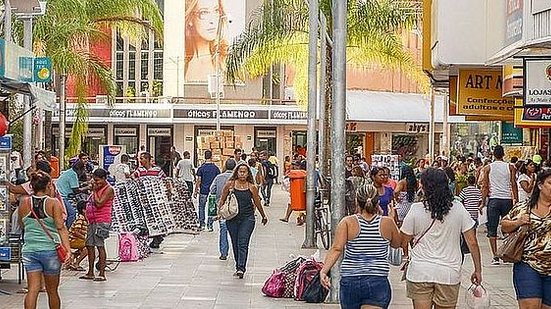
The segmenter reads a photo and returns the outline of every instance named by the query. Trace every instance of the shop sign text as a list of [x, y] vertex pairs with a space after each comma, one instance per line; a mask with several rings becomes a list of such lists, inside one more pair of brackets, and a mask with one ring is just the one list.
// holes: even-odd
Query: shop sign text
[[525, 59], [525, 89], [524, 93], [525, 97], [524, 102], [525, 106], [536, 105], [541, 105], [537, 107], [547, 107], [542, 105], [551, 105], [551, 59]]
[[506, 9], [507, 7], [506, 16], [506, 22], [505, 41], [508, 46], [522, 39], [523, 33], [523, 0], [506, 0]]
[[[267, 119], [268, 113], [267, 111], [238, 110], [220, 110], [220, 119]], [[217, 110], [193, 109], [184, 109], [180, 110], [174, 110], [174, 118], [204, 119], [215, 119], [217, 116]]]
[[502, 96], [502, 71], [460, 70], [459, 75], [458, 97], [457, 102], [458, 106], [458, 114], [467, 115], [474, 115], [497, 116], [504, 117], [504, 119], [512, 118], [514, 107], [514, 98], [506, 98]]
[[429, 133], [429, 131], [430, 125], [425, 123], [406, 123], [406, 132], [409, 133], [417, 134], [422, 133]]
[[308, 117], [308, 113], [304, 111], [271, 111], [270, 115], [270, 119], [287, 120], [306, 120]]

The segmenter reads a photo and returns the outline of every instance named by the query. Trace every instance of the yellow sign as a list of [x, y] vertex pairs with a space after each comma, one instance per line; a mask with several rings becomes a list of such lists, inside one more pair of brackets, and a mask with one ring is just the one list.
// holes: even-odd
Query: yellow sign
[[515, 100], [514, 125], [520, 127], [551, 127], [551, 108], [533, 107], [528, 106], [528, 107], [524, 105], [523, 99], [517, 97]]
[[511, 119], [513, 115], [514, 105], [514, 98], [504, 98], [502, 95], [502, 75], [501, 71], [483, 70], [459, 70], [458, 98], [457, 102], [458, 106], [458, 114], [466, 115], [489, 116], [495, 117], [501, 120]]

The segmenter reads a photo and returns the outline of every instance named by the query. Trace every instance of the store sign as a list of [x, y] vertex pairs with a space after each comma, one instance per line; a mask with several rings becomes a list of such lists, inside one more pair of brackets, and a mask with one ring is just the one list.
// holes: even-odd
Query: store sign
[[532, 3], [532, 14], [535, 14], [550, 10], [551, 10], [551, 1], [545, 1], [533, 0]]
[[347, 122], [345, 125], [345, 131], [348, 132], [356, 132], [358, 128], [358, 126], [357, 122]]
[[450, 76], [449, 79], [449, 111], [448, 115], [450, 116], [454, 116], [458, 115], [457, 112], [457, 86], [458, 80], [457, 76]]
[[170, 136], [172, 135], [171, 128], [148, 128], [148, 136]]
[[[88, 116], [91, 118], [116, 118], [139, 119], [150, 119], [171, 118], [171, 110], [167, 109], [125, 109], [115, 108], [113, 109], [88, 109]], [[76, 109], [72, 108], [66, 109], [66, 117], [70, 118], [75, 116]], [[55, 116], [59, 116], [58, 112], [53, 115]]]
[[506, 18], [505, 41], [506, 45], [510, 45], [517, 42], [521, 40], [523, 35], [523, 0], [506, 0]]
[[51, 81], [52, 71], [52, 62], [50, 58], [46, 57], [36, 57], [38, 58], [34, 58], [33, 70], [34, 74], [33, 78], [35, 82], [49, 82]]
[[272, 110], [271, 112], [270, 110], [270, 119], [285, 120], [307, 120], [309, 114], [305, 111], [276, 111]]
[[109, 167], [117, 162], [121, 162], [119, 157], [126, 151], [126, 145], [100, 145], [100, 160], [102, 168], [109, 171]]
[[12, 134], [6, 134], [8, 135], [1, 136], [0, 139], [0, 151], [11, 151], [12, 149]]
[[[106, 136], [105, 132], [105, 128], [89, 127], [87, 132], [85, 136], [88, 137], [93, 137], [102, 138]], [[65, 129], [65, 133], [66, 137], [69, 137], [72, 133], [72, 127], [66, 127]], [[59, 136], [59, 128], [57, 127], [53, 127], [52, 130], [52, 135]]]
[[137, 128], [115, 128], [114, 135], [117, 136], [137, 136]]
[[503, 81], [502, 94], [504, 97], [509, 96], [521, 96], [523, 91], [523, 66], [516, 66], [509, 64], [503, 65]]
[[19, 73], [18, 80], [26, 82], [32, 82], [33, 80], [33, 57], [19, 57]]
[[430, 125], [426, 123], [406, 123], [405, 130], [408, 133], [418, 134], [423, 133], [429, 133], [429, 131]]
[[525, 58], [524, 62], [525, 82], [524, 100], [525, 106], [536, 105], [540, 107], [551, 106], [551, 58], [545, 59], [529, 59]]
[[523, 143], [523, 132], [522, 128], [515, 128], [514, 123], [508, 122], [502, 122], [501, 127], [501, 144], [510, 145], [518, 145], [518, 144], [522, 145]]
[[256, 137], [259, 138], [276, 138], [276, 130], [257, 130], [256, 133]]
[[504, 117], [501, 119], [512, 119], [514, 107], [514, 98], [504, 98], [502, 95], [502, 75], [501, 71], [467, 70], [459, 70], [458, 98], [457, 102], [458, 106], [458, 114], [465, 115], [474, 115], [497, 116]]
[[[268, 110], [259, 110], [255, 111], [251, 110], [220, 110], [220, 119], [268, 119]], [[217, 111], [213, 109], [181, 109], [179, 110], [174, 110], [174, 118], [201, 119], [217, 119]]]

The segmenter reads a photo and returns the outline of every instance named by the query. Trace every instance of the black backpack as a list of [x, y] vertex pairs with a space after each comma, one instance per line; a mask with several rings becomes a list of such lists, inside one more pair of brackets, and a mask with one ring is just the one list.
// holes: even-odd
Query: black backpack
[[266, 173], [266, 177], [270, 179], [274, 179], [277, 178], [278, 171], [277, 170], [277, 166], [273, 164], [269, 161], [266, 161], [265, 164]]

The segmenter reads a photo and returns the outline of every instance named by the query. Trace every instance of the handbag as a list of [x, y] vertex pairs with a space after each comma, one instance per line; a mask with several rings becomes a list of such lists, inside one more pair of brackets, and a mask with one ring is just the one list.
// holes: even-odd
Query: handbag
[[388, 260], [391, 265], [396, 266], [400, 266], [402, 262], [403, 252], [402, 253], [402, 248], [397, 248], [389, 247]]
[[516, 263], [521, 261], [524, 250], [524, 245], [530, 229], [529, 225], [523, 225], [515, 231], [507, 236], [504, 241], [502, 245], [497, 249], [496, 256], [503, 260], [505, 262], [512, 263]]
[[[412, 245], [412, 250], [419, 242], [428, 232], [433, 226], [436, 221], [436, 219], [433, 219], [432, 223], [430, 225], [420, 236]], [[404, 264], [401, 269], [402, 272], [403, 270], [401, 281], [407, 280], [406, 279], [407, 272], [409, 265], [409, 258]]]
[[55, 240], [42, 221], [36, 214], [33, 209], [32, 202], [30, 208], [31, 212], [36, 219], [39, 223], [42, 228], [47, 235], [56, 245], [55, 249], [59, 260], [61, 264], [65, 263], [66, 260], [68, 256], [68, 253], [66, 249], [59, 243], [55, 241]]
[[325, 287], [321, 285], [320, 276], [319, 270], [315, 276], [314, 276], [312, 280], [307, 286], [304, 291], [303, 295], [303, 299], [308, 303], [320, 303], [324, 302], [327, 297], [329, 290], [325, 288]]
[[219, 210], [219, 214], [222, 219], [228, 220], [232, 219], [238, 215], [239, 211], [238, 206], [237, 199], [235, 196], [233, 186], [229, 193], [224, 204], [222, 204]]
[[208, 216], [212, 217], [217, 216], [216, 198], [216, 194], [210, 194], [208, 197]]

